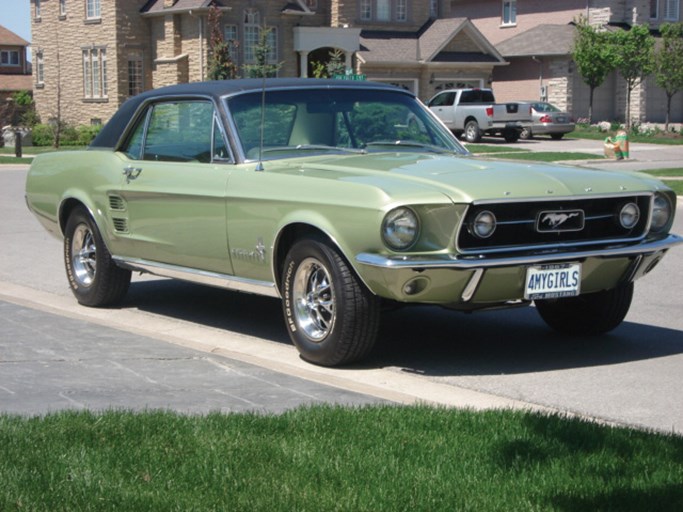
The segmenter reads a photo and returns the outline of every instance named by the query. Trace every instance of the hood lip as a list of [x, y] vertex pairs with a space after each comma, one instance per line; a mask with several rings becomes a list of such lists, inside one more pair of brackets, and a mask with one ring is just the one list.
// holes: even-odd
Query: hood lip
[[573, 201], [603, 198], [653, 196], [658, 192], [651, 190], [641, 190], [639, 191], [632, 191], [604, 192], [592, 194], [588, 193], [584, 194], [570, 195], [558, 195], [519, 197], [510, 197], [492, 198], [473, 200], [470, 204], [474, 206], [492, 204], [529, 202], [538, 201], [548, 202], [555, 201]]

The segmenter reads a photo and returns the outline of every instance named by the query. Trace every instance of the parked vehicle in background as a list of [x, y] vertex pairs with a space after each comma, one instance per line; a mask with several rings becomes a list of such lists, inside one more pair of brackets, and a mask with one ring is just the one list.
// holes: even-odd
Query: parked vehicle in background
[[527, 101], [531, 105], [532, 113], [532, 126], [522, 130], [519, 138], [526, 139], [530, 139], [537, 135], [549, 135], [554, 140], [559, 140], [567, 133], [572, 132], [575, 128], [575, 122], [570, 113], [563, 111], [559, 108], [547, 102], [539, 101]]
[[438, 93], [428, 101], [427, 105], [444, 123], [451, 130], [458, 136], [464, 135], [466, 141], [472, 143], [479, 142], [483, 134], [494, 135], [502, 135], [507, 142], [516, 142], [520, 137], [522, 130], [530, 127], [532, 122], [531, 111], [529, 103], [514, 103], [496, 104], [492, 89], [449, 89]]
[[619, 326], [629, 309], [635, 281], [649, 272], [671, 248], [683, 240], [670, 232], [677, 202], [675, 192], [654, 178], [643, 175], [473, 158], [444, 125], [411, 93], [386, 84], [318, 79], [257, 79], [183, 84], [146, 92], [127, 101], [101, 131], [88, 150], [45, 153], [34, 158], [26, 182], [26, 203], [46, 229], [62, 240], [67, 281], [80, 304], [101, 307], [120, 303], [129, 287], [132, 270], [281, 298], [285, 329], [305, 360], [321, 365], [340, 365], [364, 358], [375, 344], [383, 305], [433, 304], [464, 312], [532, 304], [551, 328], [575, 335], [601, 334]]

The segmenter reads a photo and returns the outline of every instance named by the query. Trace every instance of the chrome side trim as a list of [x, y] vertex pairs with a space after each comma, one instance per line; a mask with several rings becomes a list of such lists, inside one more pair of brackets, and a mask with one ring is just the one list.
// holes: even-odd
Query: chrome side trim
[[273, 282], [255, 280], [195, 269], [131, 258], [113, 256], [112, 258], [118, 266], [134, 271], [139, 271], [162, 277], [167, 277], [230, 290], [272, 297], [280, 298], [279, 291]]
[[581, 259], [592, 257], [603, 258], [637, 256], [643, 254], [650, 254], [662, 251], [683, 243], [683, 238], [674, 234], [670, 234], [664, 239], [653, 241], [644, 241], [638, 244], [616, 245], [601, 249], [591, 250], [570, 250], [540, 251], [520, 256], [504, 257], [488, 257], [484, 256], [464, 258], [456, 255], [439, 255], [427, 257], [419, 256], [385, 256], [377, 254], [361, 253], [356, 256], [356, 261], [360, 264], [381, 268], [410, 269], [446, 268], [461, 269], [489, 268], [537, 264], [542, 263]]

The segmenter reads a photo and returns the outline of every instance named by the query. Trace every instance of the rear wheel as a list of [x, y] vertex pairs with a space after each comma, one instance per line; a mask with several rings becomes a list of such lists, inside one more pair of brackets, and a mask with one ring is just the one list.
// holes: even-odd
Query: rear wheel
[[321, 241], [306, 238], [294, 244], [286, 257], [282, 281], [283, 309], [290, 337], [304, 359], [320, 365], [331, 366], [346, 364], [363, 358], [371, 351], [376, 340], [380, 313], [380, 300], [365, 287], [335, 248]]
[[564, 134], [565, 133], [554, 133], [550, 135], [553, 140], [559, 140], [563, 138]]
[[518, 130], [514, 129], [507, 129], [503, 131], [503, 135], [506, 142], [511, 143], [513, 143], [518, 141], [520, 137], [520, 133]]
[[480, 142], [481, 138], [481, 132], [478, 124], [476, 120], [471, 120], [466, 123], [464, 132], [465, 136], [465, 140], [470, 143], [476, 143]]
[[64, 250], [65, 267], [69, 283], [72, 291], [79, 303], [89, 306], [106, 306], [114, 304], [120, 301], [126, 293], [130, 284], [131, 272], [120, 268], [114, 262], [101, 237], [98, 227], [87, 211], [80, 207], [73, 210], [69, 217], [65, 227]]
[[569, 298], [544, 300], [536, 301], [536, 308], [543, 320], [552, 328], [560, 332], [572, 335], [599, 335], [610, 331], [617, 327], [622, 322], [629, 310], [633, 294], [634, 286], [632, 282], [613, 289]]

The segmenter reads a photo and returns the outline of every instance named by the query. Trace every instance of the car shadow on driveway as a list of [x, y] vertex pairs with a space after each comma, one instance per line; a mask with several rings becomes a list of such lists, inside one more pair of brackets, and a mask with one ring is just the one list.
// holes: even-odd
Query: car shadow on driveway
[[[626, 321], [611, 333], [602, 336], [581, 338], [561, 335], [549, 329], [532, 307], [467, 314], [430, 306], [413, 306], [383, 313], [378, 342], [370, 357], [352, 368], [400, 367], [421, 374], [433, 376], [475, 376], [528, 373], [619, 364], [683, 354], [683, 331], [636, 323]], [[223, 329], [287, 345], [291, 343], [286, 332], [279, 300], [176, 281], [163, 279], [134, 282], [122, 307], [133, 308], [214, 328]]]

